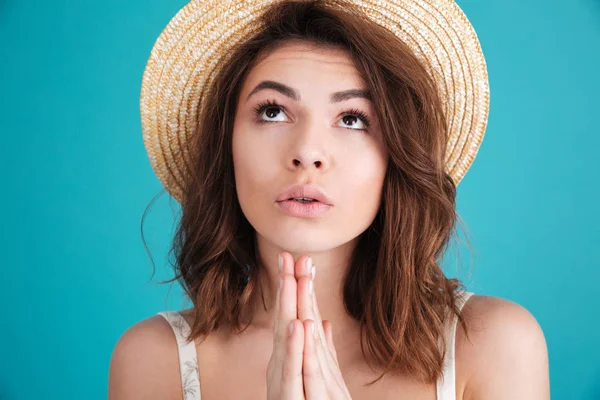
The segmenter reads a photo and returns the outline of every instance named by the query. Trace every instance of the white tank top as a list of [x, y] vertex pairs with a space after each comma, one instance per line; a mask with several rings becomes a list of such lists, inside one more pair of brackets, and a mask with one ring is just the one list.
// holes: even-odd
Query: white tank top
[[[164, 311], [157, 313], [166, 319], [172, 327], [177, 341], [181, 378], [183, 396], [183, 400], [201, 400], [201, 395], [198, 368], [196, 349], [194, 341], [188, 343], [185, 339], [190, 331], [190, 326], [178, 311]], [[437, 396], [437, 400], [456, 400], [456, 389], [455, 385], [456, 381], [455, 370], [455, 345], [456, 329], [458, 320], [455, 314], [446, 333], [447, 346], [447, 351], [444, 360], [443, 374], [436, 384]], [[473, 293], [469, 292], [463, 292], [463, 295], [458, 297], [458, 308], [461, 309]]]

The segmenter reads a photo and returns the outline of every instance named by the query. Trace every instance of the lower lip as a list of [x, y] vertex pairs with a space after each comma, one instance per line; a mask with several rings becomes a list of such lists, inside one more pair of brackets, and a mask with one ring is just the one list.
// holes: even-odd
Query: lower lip
[[319, 202], [302, 203], [294, 200], [278, 201], [277, 203], [287, 216], [305, 218], [314, 218], [323, 216], [332, 206]]

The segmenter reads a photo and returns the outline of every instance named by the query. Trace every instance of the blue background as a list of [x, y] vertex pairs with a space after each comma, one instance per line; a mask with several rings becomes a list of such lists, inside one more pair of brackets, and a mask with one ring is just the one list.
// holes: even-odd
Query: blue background
[[[144, 233], [156, 265], [156, 274], [141, 239], [140, 224], [145, 207], [162, 188], [152, 171], [142, 143], [139, 115], [139, 95], [142, 72], [155, 39], [185, 1], [66, 1], [0, 1], [0, 117], [2, 185], [0, 328], [0, 399], [106, 399], [109, 360], [116, 341], [129, 326], [162, 310], [188, 307], [178, 285], [156, 284], [172, 276], [167, 257], [178, 205], [163, 194], [147, 215]], [[476, 28], [487, 60], [491, 90], [491, 108], [487, 133], [472, 168], [458, 187], [458, 210], [467, 225], [474, 254], [461, 244], [461, 265], [448, 267], [449, 276], [458, 270], [471, 291], [510, 299], [525, 306], [538, 320], [545, 333], [549, 349], [552, 399], [600, 399], [600, 319], [598, 241], [600, 234], [600, 133], [600, 0], [549, 1], [545, 0], [464, 0], [459, 3]]]

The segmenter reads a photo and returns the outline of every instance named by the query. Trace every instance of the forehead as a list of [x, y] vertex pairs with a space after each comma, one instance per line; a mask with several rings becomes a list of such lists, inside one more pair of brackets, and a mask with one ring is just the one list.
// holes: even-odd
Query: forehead
[[283, 43], [263, 53], [259, 54], [248, 75], [248, 80], [261, 79], [266, 75], [270, 77], [276, 75], [282, 78], [296, 78], [300, 77], [318, 80], [320, 75], [329, 78], [336, 76], [356, 85], [362, 84], [363, 80], [355, 65], [354, 61], [347, 50], [331, 45], [319, 45], [305, 41], [296, 40]]

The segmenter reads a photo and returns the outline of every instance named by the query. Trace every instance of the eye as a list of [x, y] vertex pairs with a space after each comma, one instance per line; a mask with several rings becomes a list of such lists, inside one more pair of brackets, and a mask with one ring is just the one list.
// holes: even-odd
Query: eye
[[[285, 122], [280, 118], [284, 118], [285, 108], [273, 100], [268, 100], [258, 104], [253, 110], [258, 123], [262, 123]], [[355, 130], [367, 131], [371, 123], [369, 117], [362, 110], [355, 109], [344, 110], [340, 119], [343, 123], [342, 127], [344, 127]]]
[[[344, 127], [350, 127], [350, 129], [360, 130], [367, 131], [370, 124], [370, 120], [368, 116], [363, 112], [357, 109], [351, 109], [345, 111], [341, 119], [342, 123], [349, 124]], [[357, 128], [357, 122], [362, 124], [364, 128]]]
[[[253, 110], [257, 118], [257, 122], [259, 123], [282, 122], [281, 116], [284, 111], [284, 107], [280, 105], [274, 101], [268, 100], [268, 101], [258, 104]], [[280, 119], [274, 119], [279, 118]]]

